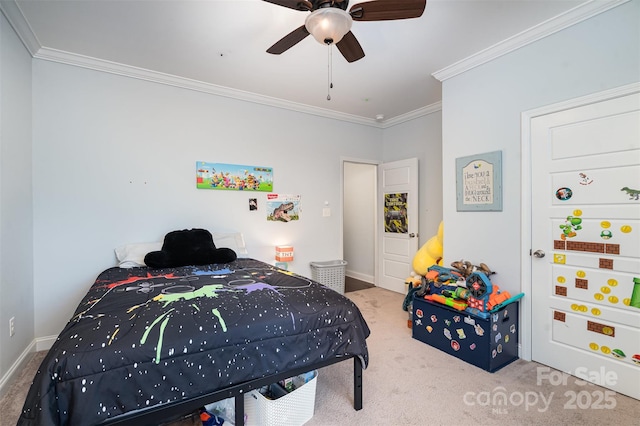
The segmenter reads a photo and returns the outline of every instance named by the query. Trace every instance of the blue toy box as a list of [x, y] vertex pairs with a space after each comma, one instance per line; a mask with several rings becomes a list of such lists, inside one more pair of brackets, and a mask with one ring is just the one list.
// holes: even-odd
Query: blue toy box
[[413, 304], [413, 312], [412, 337], [490, 372], [494, 372], [508, 364], [518, 359], [518, 319], [519, 301], [512, 302], [486, 317], [482, 317], [454, 309], [442, 304], [429, 301], [414, 295]]

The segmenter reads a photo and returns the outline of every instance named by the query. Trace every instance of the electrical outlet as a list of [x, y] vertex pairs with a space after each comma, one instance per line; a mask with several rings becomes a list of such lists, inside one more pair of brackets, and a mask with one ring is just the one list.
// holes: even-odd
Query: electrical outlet
[[9, 336], [11, 337], [15, 335], [15, 317], [11, 317], [9, 323]]

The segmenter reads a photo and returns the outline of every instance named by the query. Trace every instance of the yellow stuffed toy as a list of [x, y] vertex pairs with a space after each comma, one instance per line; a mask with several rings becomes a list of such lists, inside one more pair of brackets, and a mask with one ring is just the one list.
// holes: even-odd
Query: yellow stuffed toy
[[427, 274], [428, 268], [436, 264], [442, 266], [443, 250], [443, 222], [440, 222], [437, 234], [429, 239], [416, 253], [413, 259], [412, 265], [414, 273], [419, 276], [423, 276]]

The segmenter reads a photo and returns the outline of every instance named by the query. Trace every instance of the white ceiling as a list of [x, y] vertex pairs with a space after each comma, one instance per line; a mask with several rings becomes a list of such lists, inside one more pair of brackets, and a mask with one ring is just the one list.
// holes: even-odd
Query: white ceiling
[[[531, 41], [545, 32], [558, 30], [557, 23], [581, 17], [586, 9], [607, 1], [560, 0], [428, 0], [425, 12], [421, 18], [395, 21], [353, 22], [352, 31], [362, 45], [366, 57], [350, 64], [333, 48], [331, 101], [327, 101], [328, 63], [328, 48], [309, 37], [281, 55], [272, 55], [265, 52], [276, 41], [304, 23], [307, 14], [258, 0], [1, 0], [1, 8], [31, 52], [36, 57], [118, 72], [234, 97], [325, 115], [381, 124], [439, 105], [441, 98], [441, 82], [431, 74], [444, 71], [470, 56], [480, 63], [483, 57], [475, 54], [489, 48], [506, 50], [520, 38]], [[349, 7], [362, 1], [352, 0]], [[384, 120], [375, 120], [382, 113]]]

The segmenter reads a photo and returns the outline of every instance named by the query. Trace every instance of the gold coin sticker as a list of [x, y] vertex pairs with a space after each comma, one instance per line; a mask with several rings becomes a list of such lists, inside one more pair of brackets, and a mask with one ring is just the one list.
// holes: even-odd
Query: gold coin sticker
[[605, 354], [609, 354], [611, 353], [611, 349], [610, 348], [606, 346], [602, 346], [601, 348], [601, 352]]
[[599, 301], [601, 301], [605, 298], [604, 297], [602, 294], [598, 293], [595, 293], [597, 294], [594, 294], [594, 298]]
[[609, 287], [604, 286], [602, 287], [601, 288], [601, 292], [607, 294], [609, 294], [611, 290]]
[[613, 333], [613, 329], [611, 327], [605, 326], [602, 329], [602, 333], [608, 336], [611, 336]]
[[608, 221], [602, 221], [600, 225], [601, 225], [601, 227], [606, 229], [610, 227], [611, 225], [612, 224]]
[[573, 211], [573, 215], [576, 216], [581, 216], [583, 212], [581, 211], [583, 210], [577, 209]]
[[595, 316], [599, 316], [601, 313], [601, 311], [597, 308], [592, 308], [591, 313]]
[[630, 303], [631, 299], [629, 298], [624, 298], [623, 300], [623, 304], [627, 306], [630, 306]]
[[589, 345], [590, 349], [595, 350], [593, 351], [597, 351], [599, 349], [599, 345], [597, 343], [593, 342], [592, 341]]
[[614, 287], [618, 285], [618, 281], [617, 280], [612, 278], [613, 279], [609, 279], [607, 282], [608, 285]]
[[630, 233], [632, 231], [632, 227], [628, 225], [623, 225], [620, 229], [621, 232], [626, 233]]
[[566, 278], [563, 276], [558, 276], [557, 278], [557, 282], [560, 283], [564, 283], [566, 282]]
[[588, 307], [584, 305], [580, 305], [579, 310], [581, 312], [586, 312], [588, 311]]
[[578, 270], [576, 273], [577, 277], [582, 278], [583, 278], [587, 275], [586, 274], [583, 270]]
[[617, 296], [611, 295], [613, 296], [609, 296], [608, 301], [609, 299], [609, 302], [613, 304], [617, 304], [619, 300]]
[[571, 309], [575, 311], [578, 311], [579, 309], [579, 305], [578, 305], [574, 303], [574, 304], [571, 305]]

